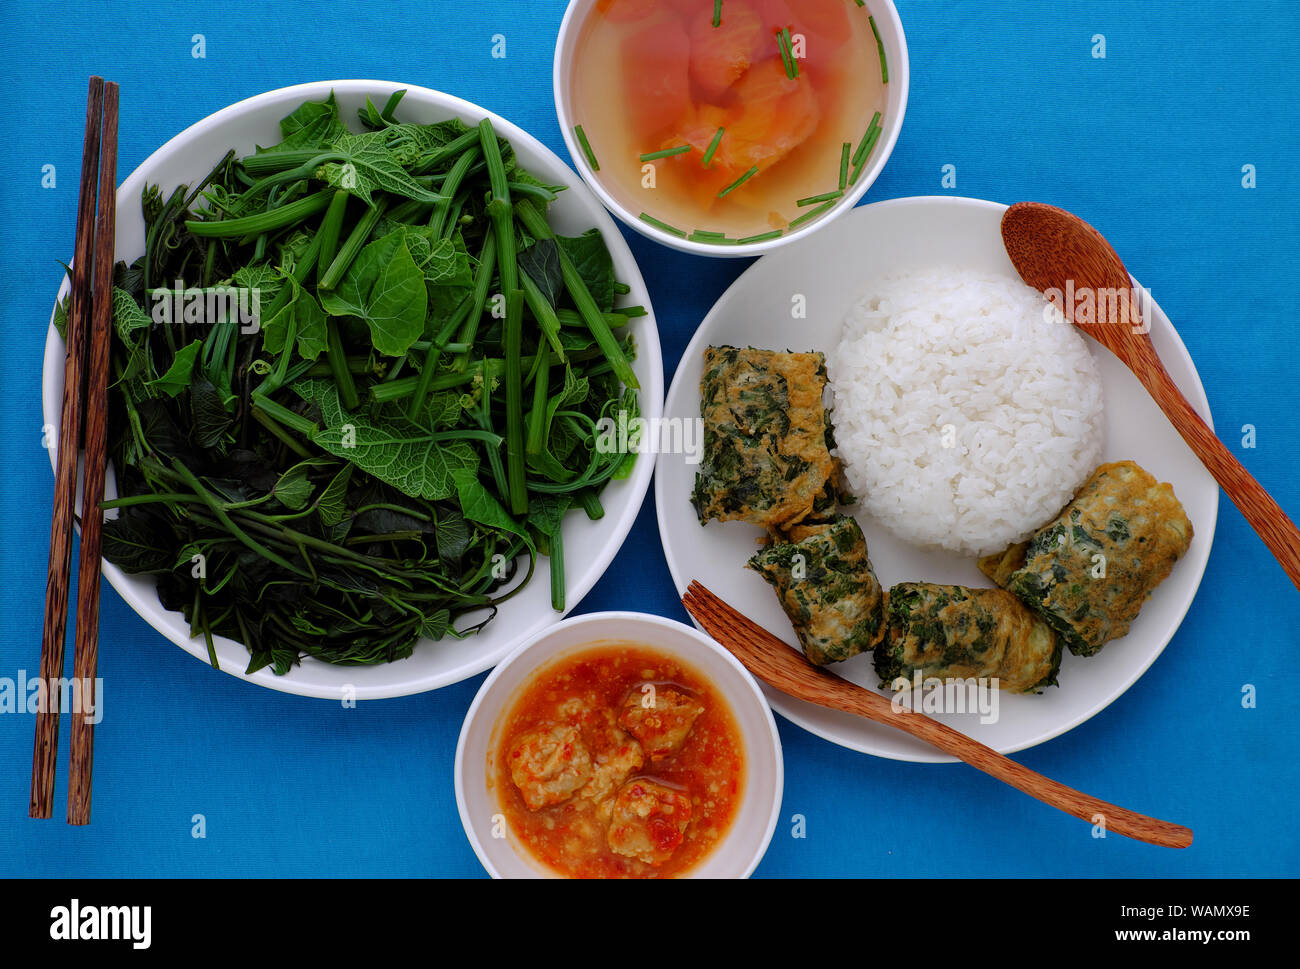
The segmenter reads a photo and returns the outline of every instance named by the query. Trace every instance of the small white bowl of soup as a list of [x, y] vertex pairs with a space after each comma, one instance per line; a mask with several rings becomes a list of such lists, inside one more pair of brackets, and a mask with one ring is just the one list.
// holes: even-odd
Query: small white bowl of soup
[[699, 877], [748, 878], [764, 855], [777, 823], [783, 793], [783, 759], [775, 722], [761, 690], [745, 668], [719, 644], [692, 627], [655, 615], [609, 611], [571, 618], [528, 640], [486, 678], [464, 721], [455, 759], [455, 790], [462, 823], [478, 858], [493, 877], [648, 878]]
[[673, 248], [704, 255], [750, 256], [796, 241], [855, 205], [878, 176], [898, 139], [908, 101], [909, 67], [904, 30], [891, 0], [667, 0], [571, 0], [557, 39], [553, 80], [558, 119], [577, 170], [610, 211], [636, 231]]

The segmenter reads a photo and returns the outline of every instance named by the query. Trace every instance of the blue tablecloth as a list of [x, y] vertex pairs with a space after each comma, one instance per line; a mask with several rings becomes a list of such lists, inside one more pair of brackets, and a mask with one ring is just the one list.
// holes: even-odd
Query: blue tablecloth
[[[1049, 201], [1084, 215], [1105, 233], [1174, 321], [1199, 368], [1221, 436], [1285, 507], [1300, 513], [1300, 399], [1294, 299], [1297, 288], [1300, 11], [1289, 0], [1055, 0], [898, 0], [911, 51], [912, 95], [900, 143], [866, 201], [931, 193]], [[1229, 501], [1224, 500], [1208, 571], [1180, 631], [1147, 675], [1100, 716], [1017, 759], [1069, 785], [1195, 829], [1196, 844], [1180, 853], [1107, 837], [962, 765], [910, 765], [849, 753], [780, 720], [787, 770], [782, 818], [759, 876], [1113, 876], [1296, 875], [1300, 864], [1295, 814], [1299, 704], [1286, 679], [1300, 643], [1300, 596]], [[6, 398], [0, 413], [0, 679], [38, 670], [52, 475], [41, 441], [39, 374], [50, 304], [72, 245], [86, 77], [98, 72], [122, 84], [120, 171], [124, 176], [171, 135], [222, 106], [271, 88], [327, 77], [378, 77], [444, 89], [509, 117], [566, 157], [551, 98], [551, 56], [565, 0], [300, 3], [84, 2], [74, 7], [8, 0], [0, 9], [0, 77], [5, 119], [0, 145], [0, 366]], [[0, 717], [0, 876], [481, 876], [457, 816], [450, 777], [458, 727], [482, 677], [426, 695], [361, 704], [358, 709], [271, 692], [213, 672], [156, 634], [106, 586], [102, 610], [101, 672], [110, 686], [96, 744], [94, 824], [84, 829], [26, 819], [33, 717], [13, 712]], [[746, 264], [679, 255], [628, 233], [655, 302], [669, 375], [699, 319]], [[578, 611], [636, 607], [685, 620], [660, 550], [651, 496], [622, 552]], [[507, 37], [507, 57], [491, 58], [494, 33]], [[63, 815], [66, 726], [56, 816]], [[956, 188], [941, 186], [941, 168], [956, 166]], [[794, 837], [793, 815], [806, 818], [806, 837]], [[1245, 424], [1255, 427], [1255, 447], [1242, 447]], [[200, 33], [206, 57], [191, 56]], [[1092, 56], [1104, 34], [1106, 58]]]

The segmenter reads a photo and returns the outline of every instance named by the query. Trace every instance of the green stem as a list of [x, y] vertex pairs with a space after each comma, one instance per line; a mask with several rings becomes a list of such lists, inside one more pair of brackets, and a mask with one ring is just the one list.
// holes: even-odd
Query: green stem
[[318, 262], [318, 277], [320, 265], [328, 267], [335, 257], [348, 197], [348, 193], [341, 189], [335, 192], [324, 217], [318, 234], [321, 239]]
[[549, 366], [545, 361], [547, 355], [539, 353], [536, 358], [543, 361], [538, 367], [533, 387], [534, 392], [532, 407], [528, 415], [526, 446], [526, 453], [530, 455], [540, 454], [545, 447], [546, 417], [549, 387]]
[[233, 522], [222, 505], [215, 499], [192, 473], [177, 459], [173, 459], [172, 464], [176, 471], [204, 502], [222, 524], [242, 543], [257, 554], [297, 575], [309, 578], [309, 573], [295, 565], [251, 538]]
[[356, 411], [360, 404], [360, 399], [348, 365], [347, 355], [343, 347], [337, 321], [333, 316], [327, 319], [327, 360], [344, 409], [350, 412]]
[[551, 585], [551, 602], [553, 609], [559, 612], [564, 612], [566, 595], [565, 584], [565, 572], [563, 550], [562, 528], [557, 524], [553, 533], [548, 536], [550, 545], [549, 558]]
[[251, 416], [261, 424], [274, 436], [293, 452], [303, 458], [308, 458], [312, 455], [297, 441], [276, 421], [260, 407], [255, 406], [250, 409]]
[[195, 236], [213, 238], [239, 238], [273, 231], [294, 225], [329, 206], [332, 190], [326, 189], [267, 212], [232, 219], [209, 222], [187, 220], [184, 225]]
[[[475, 280], [474, 299], [470, 312], [458, 337], [458, 342], [473, 345], [487, 300], [488, 292], [495, 269], [496, 253], [493, 228], [489, 225], [485, 233]], [[457, 355], [454, 365], [455, 370], [464, 370], [469, 361], [469, 353]]]
[[512, 206], [508, 183], [498, 141], [490, 119], [485, 117], [478, 126], [481, 146], [486, 161], [492, 197], [487, 209], [495, 230], [498, 270], [503, 291], [507, 296], [519, 287], [516, 257]]
[[422, 365], [415, 392], [408, 406], [408, 417], [417, 423], [426, 400], [440, 354], [444, 345], [460, 326], [464, 316], [470, 312], [473, 296], [467, 295], [461, 302], [447, 323], [429, 346]]
[[477, 160], [480, 153], [478, 147], [471, 147], [458, 158], [452, 167], [442, 185], [441, 192], [447, 200], [436, 207], [429, 224], [433, 228], [435, 238], [441, 238], [448, 214], [452, 208], [452, 202], [461, 183], [470, 168]]
[[523, 387], [521, 364], [523, 294], [520, 289], [508, 291], [505, 330], [506, 373], [505, 378], [507, 428], [507, 479], [509, 487], [510, 509], [514, 515], [524, 515], [528, 509], [528, 499], [525, 481], [525, 463], [522, 395]]
[[360, 219], [318, 283], [320, 289], [333, 289], [342, 278], [368, 240], [382, 216], [387, 206], [387, 199], [379, 199]]
[[[639, 383], [627, 359], [597, 306], [580, 274], [563, 248], [557, 247], [563, 278], [567, 289], [580, 315], [586, 324], [596, 342], [612, 365], [614, 372], [625, 385], [634, 389], [639, 389]], [[541, 213], [529, 201], [522, 201], [515, 209], [526, 229], [536, 238], [553, 238], [554, 234]]]

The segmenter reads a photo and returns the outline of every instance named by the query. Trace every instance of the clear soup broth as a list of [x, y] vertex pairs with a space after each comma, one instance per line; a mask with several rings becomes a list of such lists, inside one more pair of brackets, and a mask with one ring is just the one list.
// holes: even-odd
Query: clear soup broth
[[626, 208], [702, 241], [737, 241], [798, 227], [821, 216], [852, 184], [874, 149], [885, 104], [885, 69], [869, 13], [849, 0], [673, 0], [597, 0], [582, 24], [571, 68], [574, 116], [597, 162], [602, 183]]

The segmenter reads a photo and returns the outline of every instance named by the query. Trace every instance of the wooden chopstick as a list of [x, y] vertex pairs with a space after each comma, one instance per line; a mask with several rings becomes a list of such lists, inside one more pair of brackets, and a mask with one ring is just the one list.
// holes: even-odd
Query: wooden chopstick
[[40, 672], [46, 695], [36, 719], [29, 815], [34, 818], [51, 818], [52, 811], [59, 728], [59, 691], [48, 687], [63, 675], [69, 577], [82, 412], [81, 396], [86, 329], [89, 310], [97, 176], [100, 155], [103, 78], [90, 78], [67, 328], [62, 412], [56, 445], [57, 457]]
[[730, 606], [697, 581], [692, 581], [681, 601], [706, 632], [735, 655], [751, 673], [782, 693], [831, 709], [847, 712], [904, 731], [1048, 805], [1095, 825], [1103, 821], [1108, 829], [1127, 837], [1165, 847], [1184, 848], [1192, 844], [1193, 832], [1184, 826], [1147, 816], [1093, 797], [1037, 773], [943, 723], [918, 712], [898, 712], [885, 697], [846, 680], [827, 669], [812, 666], [796, 650]]
[[89, 340], [85, 395], [85, 454], [83, 476], [82, 520], [74, 656], [74, 678], [81, 684], [82, 710], [72, 711], [67, 821], [81, 826], [90, 822], [94, 724], [87, 702], [95, 704], [95, 715], [102, 700], [96, 688], [103, 514], [99, 507], [104, 497], [107, 433], [107, 392], [110, 363], [115, 230], [115, 185], [118, 115], [118, 84], [108, 81], [104, 87], [97, 221], [95, 235], [93, 322]]

